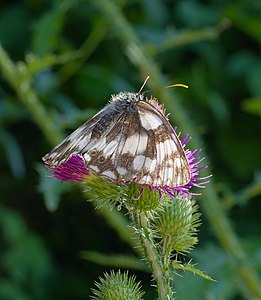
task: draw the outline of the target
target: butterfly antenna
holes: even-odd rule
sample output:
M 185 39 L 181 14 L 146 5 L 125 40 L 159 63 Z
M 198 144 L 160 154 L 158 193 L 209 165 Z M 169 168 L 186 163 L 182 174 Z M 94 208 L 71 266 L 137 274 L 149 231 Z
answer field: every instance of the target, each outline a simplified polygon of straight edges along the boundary
M 147 82 L 150 77 L 148 76 L 147 76 L 139 91 L 138 93 L 139 95 L 142 91 Z
M 174 87 L 178 86 L 186 88 L 188 88 L 188 86 L 184 84 L 176 83 L 178 84 L 173 84 L 168 86 L 162 87 L 165 89 Z

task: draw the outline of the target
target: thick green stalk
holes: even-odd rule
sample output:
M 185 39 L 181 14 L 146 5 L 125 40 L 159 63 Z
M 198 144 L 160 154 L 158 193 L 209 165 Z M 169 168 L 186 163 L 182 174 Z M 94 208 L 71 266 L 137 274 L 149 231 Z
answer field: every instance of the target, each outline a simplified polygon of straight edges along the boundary
M 230 255 L 233 259 L 235 264 L 236 272 L 241 278 L 249 290 L 261 300 L 261 283 L 255 270 L 252 265 L 250 265 L 237 237 L 232 228 L 222 208 L 215 189 L 214 185 L 211 181 L 204 193 L 207 197 L 202 201 L 202 205 L 220 242 L 224 248 Z M 113 1 L 101 0 L 93 2 L 101 9 L 108 20 L 117 32 L 119 37 L 126 48 L 130 59 L 141 72 L 145 76 L 149 75 L 153 78 L 149 83 L 152 88 L 154 89 L 168 84 L 161 73 L 158 67 L 153 60 L 145 51 L 141 42 L 120 10 L 114 3 Z M 167 90 L 162 90 L 161 95 L 166 107 L 171 105 L 175 107 L 175 118 L 177 123 L 181 125 L 181 129 L 185 132 L 189 132 L 194 137 L 190 144 L 194 148 L 200 148 L 202 144 L 199 136 L 195 131 L 192 123 L 187 114 L 182 107 L 176 100 L 175 103 Z
M 156 283 L 157 287 L 158 295 L 160 300 L 173 299 L 172 297 L 173 293 L 170 286 L 169 282 L 168 277 L 163 271 L 164 266 L 160 255 L 157 250 L 156 247 L 151 239 L 150 234 L 148 230 L 148 220 L 145 212 L 139 210 L 134 218 L 135 225 L 140 233 L 141 242 L 144 246 L 146 254 L 146 258 L 151 267 L 152 273 Z

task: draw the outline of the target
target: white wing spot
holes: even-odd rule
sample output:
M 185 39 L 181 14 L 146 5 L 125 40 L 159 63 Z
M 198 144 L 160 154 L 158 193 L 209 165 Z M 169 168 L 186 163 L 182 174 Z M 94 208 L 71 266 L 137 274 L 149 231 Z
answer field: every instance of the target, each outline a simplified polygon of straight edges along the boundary
M 126 169 L 122 167 L 118 167 L 117 170 L 117 172 L 122 176 L 124 176 L 127 172 L 127 170 Z
M 147 176 L 143 176 L 140 181 L 140 183 L 152 184 L 150 183 L 152 183 L 152 179 L 150 175 L 145 175 Z
M 102 137 L 104 138 L 100 138 L 97 142 L 92 144 L 92 141 L 90 144 L 88 148 L 91 148 L 92 145 L 92 148 L 95 148 L 99 151 L 103 149 L 104 149 L 105 145 L 107 144 L 106 139 L 106 137 Z
M 144 134 L 141 134 L 139 138 L 139 142 L 136 152 L 136 154 L 140 154 L 144 153 L 147 147 L 148 135 L 146 133 L 142 133 Z
M 160 186 L 162 182 L 162 178 L 161 177 L 157 177 L 155 181 L 155 185 L 154 183 L 155 186 Z
M 167 140 L 165 140 L 163 144 L 164 144 L 165 152 L 165 154 L 172 154 L 172 153 L 177 151 L 177 148 L 173 140 L 169 139 Z
M 174 167 L 180 169 L 182 167 L 181 160 L 180 158 L 175 158 L 174 161 Z
M 57 156 L 58 152 L 56 151 L 54 152 L 50 154 L 49 153 L 49 158 L 52 159 Z
M 137 152 L 136 151 L 138 145 L 139 139 L 139 135 L 137 134 L 135 134 L 131 136 L 127 138 L 127 139 L 122 150 L 122 154 L 127 153 L 129 153 L 133 155 Z
M 101 174 L 101 175 L 105 176 L 111 179 L 116 179 L 116 177 L 115 173 L 109 170 L 105 171 Z
M 146 158 L 146 157 L 142 155 L 138 155 L 134 158 L 133 162 L 133 166 L 134 170 L 138 171 L 139 170 L 143 167 L 144 162 Z
M 89 168 L 95 172 L 99 173 L 97 172 L 99 172 L 99 168 L 97 166 L 93 165 L 89 165 Z
M 84 138 L 85 139 L 81 139 L 77 145 L 77 146 L 82 152 L 82 148 L 83 149 L 87 146 L 87 142 L 85 142 L 89 140 L 87 140 Z M 76 145 L 71 145 L 74 146 Z
M 182 176 L 180 175 L 176 175 L 175 178 L 175 182 L 176 186 L 180 186 L 180 185 L 184 184 L 184 180 Z
M 117 140 L 115 141 L 116 140 L 112 141 L 105 147 L 103 151 L 103 155 L 106 157 L 108 157 L 113 154 L 116 149 L 117 145 L 118 145 L 118 141 Z
M 166 181 L 166 185 L 169 186 L 171 186 L 172 181 L 169 177 Z
M 165 157 L 165 154 L 164 145 L 161 141 L 159 144 L 156 144 L 157 156 L 157 163 L 160 164 L 162 163 Z
M 162 126 L 162 121 L 160 117 L 155 114 L 154 114 L 150 112 L 143 112 L 145 113 L 141 113 L 141 117 L 140 118 L 142 126 L 147 130 L 152 130 L 158 128 L 161 124 Z
M 145 167 L 146 171 L 153 172 L 155 170 L 157 163 L 157 161 L 155 160 L 150 159 L 152 158 L 147 157 L 144 164 L 144 169 Z
M 90 155 L 87 153 L 86 153 L 83 155 L 86 162 L 89 162 L 91 159 Z

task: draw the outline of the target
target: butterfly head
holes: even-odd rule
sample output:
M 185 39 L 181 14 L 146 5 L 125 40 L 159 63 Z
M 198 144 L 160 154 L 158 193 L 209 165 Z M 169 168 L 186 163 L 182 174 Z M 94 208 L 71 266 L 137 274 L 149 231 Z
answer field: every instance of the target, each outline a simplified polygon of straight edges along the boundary
M 147 76 L 138 93 L 125 92 L 121 92 L 115 95 L 112 95 L 110 102 L 111 103 L 117 103 L 120 105 L 118 106 L 123 106 L 128 107 L 128 106 L 132 107 L 134 103 L 135 104 L 141 101 L 144 101 L 144 93 L 146 92 L 142 92 L 144 87 L 146 84 L 149 78 L 149 76 Z

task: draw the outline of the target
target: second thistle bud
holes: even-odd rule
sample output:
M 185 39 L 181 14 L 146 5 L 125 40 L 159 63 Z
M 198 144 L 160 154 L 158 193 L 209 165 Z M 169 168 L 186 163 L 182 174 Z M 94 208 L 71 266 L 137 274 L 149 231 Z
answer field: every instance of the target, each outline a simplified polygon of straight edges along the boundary
M 187 252 L 192 249 L 198 240 L 196 235 L 197 229 L 199 225 L 199 219 L 200 215 L 197 211 L 197 207 L 194 202 L 188 195 L 181 200 L 175 199 L 168 201 L 163 205 L 162 209 L 158 212 L 156 217 L 153 221 L 153 229 L 156 235 L 161 239 L 162 245 L 165 250 L 170 253 L 174 251 L 178 253 L 183 253 Z
M 116 274 L 113 270 L 110 274 L 106 273 L 104 274 L 104 278 L 100 278 L 100 282 L 95 282 L 96 288 L 92 290 L 94 295 L 91 298 L 94 300 L 98 300 L 102 299 L 105 300 L 122 299 L 135 300 L 139 300 L 143 299 L 144 292 L 141 289 L 141 284 L 136 282 L 136 278 L 133 276 L 129 276 L 128 272 L 123 273 L 119 271 Z

